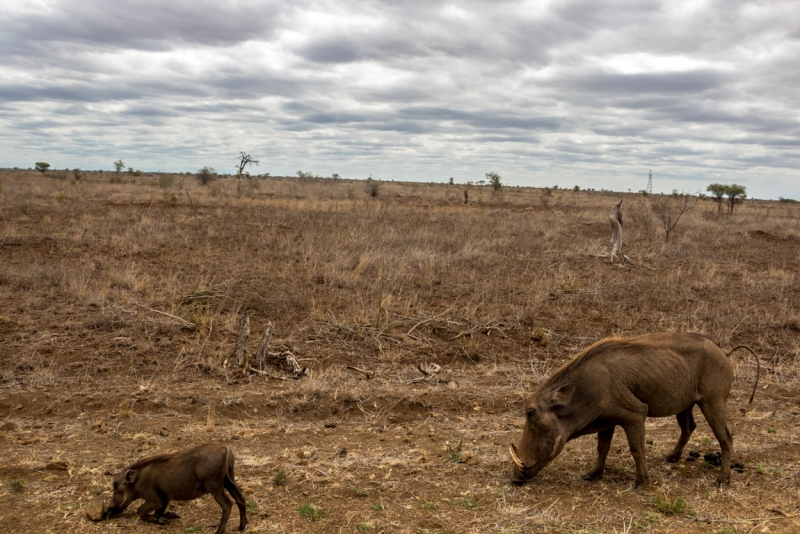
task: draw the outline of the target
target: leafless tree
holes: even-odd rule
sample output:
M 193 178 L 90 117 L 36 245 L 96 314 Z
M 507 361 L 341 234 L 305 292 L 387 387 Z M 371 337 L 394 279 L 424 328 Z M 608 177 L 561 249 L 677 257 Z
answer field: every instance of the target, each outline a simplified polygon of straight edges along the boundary
M 249 173 L 245 170 L 247 166 L 253 164 L 257 166 L 259 164 L 259 160 L 254 160 L 251 155 L 243 151 L 242 151 L 238 157 L 239 161 L 237 165 L 237 171 L 236 175 L 240 180 L 243 176 L 248 178 L 250 177 Z
M 678 193 L 675 189 L 671 195 L 662 195 L 652 198 L 651 205 L 653 211 L 665 232 L 665 242 L 669 242 L 670 233 L 674 230 L 680 219 L 687 212 L 694 208 L 696 203 L 696 198 L 688 194 Z

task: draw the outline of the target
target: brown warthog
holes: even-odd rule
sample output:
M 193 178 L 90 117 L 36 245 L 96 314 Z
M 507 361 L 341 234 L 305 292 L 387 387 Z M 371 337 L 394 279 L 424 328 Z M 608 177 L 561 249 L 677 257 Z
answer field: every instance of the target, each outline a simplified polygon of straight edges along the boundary
M 534 476 L 560 453 L 566 442 L 586 434 L 597 433 L 597 463 L 583 478 L 589 480 L 601 478 L 616 425 L 621 426 L 625 432 L 636 469 L 635 490 L 647 488 L 649 479 L 645 458 L 645 439 L 644 424 L 646 418 L 676 415 L 682 433 L 674 449 L 666 458 L 670 462 L 677 461 L 696 426 L 692 413 L 695 403 L 699 406 L 721 447 L 722 459 L 717 485 L 730 482 L 730 463 L 732 439 L 726 423 L 726 404 L 733 378 L 733 368 L 728 356 L 738 348 L 747 348 L 759 360 L 750 347 L 738 346 L 726 354 L 707 338 L 698 334 L 663 333 L 638 336 L 628 339 L 608 338 L 593 344 L 559 369 L 540 386 L 526 407 L 526 423 L 519 447 L 511 445 L 510 452 L 513 463 L 512 482 L 523 483 Z M 750 403 L 759 380 L 757 374 Z
M 240 489 L 234 482 L 234 455 L 228 447 L 217 444 L 206 444 L 195 448 L 171 454 L 160 454 L 140 459 L 125 470 L 113 476 L 113 495 L 108 512 L 110 517 L 120 514 L 136 499 L 142 498 L 146 500 L 136 511 L 142 520 L 163 524 L 169 519 L 178 518 L 178 514 L 165 511 L 171 500 L 188 501 L 210 493 L 222 508 L 222 515 L 216 534 L 224 533 L 231 511 L 231 502 L 223 490 L 228 490 L 238 506 L 240 517 L 239 530 L 244 530 L 247 524 L 245 500 Z

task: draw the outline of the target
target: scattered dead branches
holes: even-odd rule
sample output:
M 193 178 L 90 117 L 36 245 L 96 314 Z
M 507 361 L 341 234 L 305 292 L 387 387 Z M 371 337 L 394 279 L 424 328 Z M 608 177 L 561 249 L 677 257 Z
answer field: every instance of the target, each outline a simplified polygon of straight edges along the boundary
M 222 369 L 227 368 L 231 361 L 235 361 L 235 367 L 240 370 L 242 376 L 248 376 L 252 373 L 266 377 L 284 379 L 288 378 L 297 379 L 309 375 L 309 369 L 300 365 L 292 352 L 288 350 L 274 351 L 269 351 L 275 325 L 270 321 L 267 325 L 257 350 L 252 359 L 247 354 L 250 332 L 250 321 L 248 313 L 244 312 L 240 320 L 240 328 L 235 348 L 231 355 L 224 359 L 221 363 Z M 289 376 L 283 376 L 267 371 L 268 366 Z

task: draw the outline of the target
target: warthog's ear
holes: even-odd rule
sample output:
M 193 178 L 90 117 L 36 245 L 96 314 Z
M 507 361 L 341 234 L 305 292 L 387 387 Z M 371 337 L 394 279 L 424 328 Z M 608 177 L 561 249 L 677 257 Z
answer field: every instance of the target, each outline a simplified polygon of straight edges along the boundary
M 567 404 L 570 400 L 576 389 L 575 385 L 569 384 L 560 387 L 552 392 L 550 398 L 550 405 L 553 407 L 563 406 Z
M 134 483 L 138 474 L 138 472 L 134 470 L 128 469 L 125 474 L 125 478 L 126 482 L 130 483 Z

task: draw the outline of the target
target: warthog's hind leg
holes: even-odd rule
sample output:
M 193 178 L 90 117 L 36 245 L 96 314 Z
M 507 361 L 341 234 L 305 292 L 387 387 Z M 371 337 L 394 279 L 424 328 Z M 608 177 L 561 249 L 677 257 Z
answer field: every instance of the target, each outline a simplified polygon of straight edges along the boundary
M 207 484 L 207 489 L 222 509 L 222 514 L 220 522 L 215 534 L 224 534 L 228 520 L 231 512 L 232 504 L 230 500 L 225 493 L 221 482 L 215 482 L 212 486 Z
M 240 523 L 239 530 L 245 530 L 247 523 L 247 512 L 245 499 L 239 487 L 233 481 L 226 477 L 224 480 L 224 486 L 232 496 L 238 507 L 240 515 Z
M 727 413 L 724 399 L 719 401 L 707 400 L 699 403 L 700 408 L 720 445 L 722 454 L 721 463 L 721 468 L 717 483 L 718 488 L 724 484 L 730 484 L 730 464 L 733 440 L 726 423 Z
M 696 424 L 693 417 L 693 409 L 694 405 L 692 404 L 686 409 L 676 415 L 676 418 L 681 430 L 681 434 L 672 452 L 666 456 L 666 461 L 671 462 L 675 462 L 679 461 L 683 451 L 691 436 L 696 427 Z

